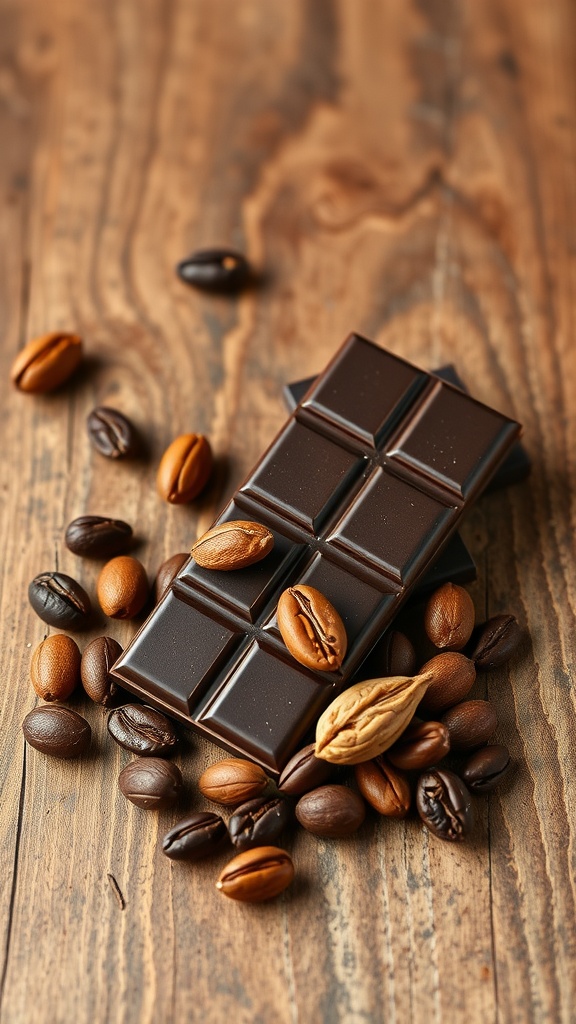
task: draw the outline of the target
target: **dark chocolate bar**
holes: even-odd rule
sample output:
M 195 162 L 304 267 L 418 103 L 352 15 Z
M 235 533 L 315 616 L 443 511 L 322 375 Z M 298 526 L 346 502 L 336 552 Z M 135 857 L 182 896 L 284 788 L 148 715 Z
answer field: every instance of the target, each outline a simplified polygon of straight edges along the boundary
M 352 334 L 313 386 L 216 522 L 253 518 L 269 527 L 276 538 L 272 553 L 252 567 L 232 572 L 205 571 L 191 559 L 113 668 L 119 683 L 146 701 L 170 713 L 229 750 L 258 762 L 272 775 L 279 773 L 326 705 L 345 686 L 416 585 L 435 562 L 472 501 L 481 492 L 520 433 L 519 425 L 450 385 Z M 275 611 L 280 592 L 297 582 L 316 587 L 336 606 L 346 626 L 349 650 L 339 671 L 321 674 L 302 667 L 289 655 L 278 630 Z

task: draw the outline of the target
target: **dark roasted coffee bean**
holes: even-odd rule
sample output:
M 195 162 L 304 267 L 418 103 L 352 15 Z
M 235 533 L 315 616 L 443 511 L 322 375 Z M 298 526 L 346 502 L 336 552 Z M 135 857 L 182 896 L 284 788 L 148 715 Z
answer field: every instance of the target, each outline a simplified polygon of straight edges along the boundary
M 496 668 L 508 662 L 522 643 L 522 631 L 515 617 L 511 615 L 499 615 L 492 618 L 477 629 L 473 636 L 474 647 L 471 657 L 478 669 L 486 670 Z
M 354 771 L 356 782 L 361 793 L 365 800 L 382 815 L 399 818 L 405 817 L 410 809 L 411 801 L 411 789 L 407 778 L 402 771 L 396 768 L 387 761 L 383 754 L 372 760 L 354 765 Z
M 162 843 L 162 848 L 165 855 L 174 860 L 186 860 L 195 861 L 211 855 L 220 849 L 228 835 L 225 823 L 219 815 L 209 812 L 200 812 L 191 815 L 179 821 L 164 837 Z
M 419 815 L 426 826 L 438 838 L 448 841 L 462 841 L 471 829 L 473 822 L 471 797 L 464 783 L 452 772 L 445 769 L 433 769 L 420 776 L 417 786 L 416 803 Z
M 464 763 L 460 772 L 462 778 L 472 793 L 485 793 L 490 791 L 500 784 L 509 771 L 511 764 L 509 752 L 503 745 L 496 744 L 484 747 L 472 754 Z
M 145 757 L 137 759 L 127 764 L 120 774 L 118 781 L 119 788 L 125 797 L 138 807 L 145 809 L 164 809 L 173 805 L 177 799 L 182 789 L 182 776 L 178 766 L 162 758 Z
M 472 749 L 486 743 L 493 735 L 497 727 L 497 718 L 494 706 L 487 701 L 479 700 L 472 700 L 463 702 L 449 709 L 442 717 L 442 722 L 448 729 L 450 736 L 450 745 L 452 750 L 463 750 Z
M 80 670 L 82 684 L 85 691 L 92 700 L 106 707 L 111 707 L 122 699 L 124 693 L 110 673 L 112 666 L 122 653 L 122 648 L 118 642 L 112 638 L 105 636 L 96 638 L 88 644 L 82 655 Z
M 360 673 L 356 678 L 366 679 L 397 676 L 414 676 L 417 671 L 417 658 L 413 644 L 405 634 L 397 630 L 388 630 L 377 643 L 361 666 Z
M 393 765 L 405 771 L 414 770 L 422 770 L 435 764 L 443 758 L 450 750 L 450 737 L 448 729 L 440 722 L 428 721 L 422 722 L 412 722 L 398 740 L 387 750 L 386 755 Z
M 142 756 L 160 756 L 172 754 L 176 750 L 177 736 L 172 725 L 164 715 L 152 708 L 142 705 L 128 704 L 111 712 L 108 718 L 108 730 L 115 740 L 123 747 Z
M 228 824 L 231 841 L 238 851 L 259 846 L 273 844 L 278 838 L 289 820 L 290 812 L 288 804 L 282 797 L 273 796 L 268 798 L 262 797 L 249 801 L 238 807 Z
M 224 292 L 233 292 L 237 291 L 246 285 L 250 279 L 251 275 L 249 264 L 245 257 L 234 251 L 223 249 L 208 249 L 197 251 L 178 263 L 176 267 L 177 274 L 184 282 L 205 290 Z
M 82 587 L 74 579 L 62 573 L 53 571 L 39 574 L 31 581 L 28 591 L 29 601 L 37 615 L 48 624 L 56 627 L 73 631 L 86 629 L 91 612 L 90 599 Z
M 154 593 L 155 603 L 158 603 L 179 572 L 190 556 L 189 553 L 179 553 L 174 555 L 161 564 L 158 570 L 154 583 Z
M 274 846 L 264 846 L 245 851 L 237 855 L 222 871 L 216 885 L 217 889 L 230 898 L 248 902 L 260 902 L 275 897 L 290 884 L 294 876 L 294 868 L 289 853 Z
M 60 705 L 44 705 L 34 709 L 26 716 L 22 725 L 24 736 L 29 745 L 45 754 L 64 759 L 74 758 L 84 753 L 89 747 L 91 736 L 90 724 L 74 711 Z
M 109 458 L 116 459 L 136 456 L 139 447 L 137 434 L 133 426 L 127 418 L 117 410 L 109 407 L 102 406 L 94 409 L 87 418 L 87 427 L 88 435 L 93 447 L 102 455 Z
M 129 548 L 132 538 L 132 529 L 129 524 L 122 521 L 100 516 L 81 516 L 72 521 L 66 529 L 65 542 L 70 551 L 77 555 L 89 558 L 108 558 L 125 551 Z
M 365 815 L 365 804 L 361 797 L 346 786 L 331 784 L 316 789 L 302 796 L 295 807 L 296 818 L 304 828 L 316 835 L 328 838 L 339 838 L 355 832 L 362 825 Z
M 315 756 L 315 744 L 312 743 L 297 752 L 286 765 L 280 776 L 278 783 L 278 789 L 283 793 L 293 796 L 299 796 L 327 782 L 336 773 L 336 766 Z

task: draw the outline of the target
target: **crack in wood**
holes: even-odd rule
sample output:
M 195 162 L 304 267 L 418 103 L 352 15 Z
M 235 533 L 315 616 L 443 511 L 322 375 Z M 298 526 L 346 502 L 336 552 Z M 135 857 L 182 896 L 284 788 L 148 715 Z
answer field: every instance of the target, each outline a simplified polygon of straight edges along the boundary
M 121 911 L 124 911 L 126 907 L 126 902 L 118 883 L 113 874 L 107 872 L 107 877 L 109 885 L 117 901 Z

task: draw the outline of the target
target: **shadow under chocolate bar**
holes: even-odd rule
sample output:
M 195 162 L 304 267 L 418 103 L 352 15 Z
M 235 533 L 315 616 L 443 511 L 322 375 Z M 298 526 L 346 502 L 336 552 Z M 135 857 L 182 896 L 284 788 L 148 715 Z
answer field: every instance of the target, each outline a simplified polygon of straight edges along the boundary
M 343 689 L 412 591 L 439 557 L 472 501 L 479 495 L 519 435 L 520 426 L 454 387 L 352 334 L 346 341 L 216 521 L 251 519 L 264 523 L 274 533 L 275 547 L 266 559 L 249 568 L 231 572 L 208 571 L 190 559 L 112 670 L 121 685 L 229 750 L 258 762 L 272 775 L 279 773 L 326 705 Z M 348 652 L 338 672 L 317 673 L 296 663 L 282 642 L 276 619 L 277 598 L 284 589 L 299 582 L 319 589 L 339 610 L 347 630 Z

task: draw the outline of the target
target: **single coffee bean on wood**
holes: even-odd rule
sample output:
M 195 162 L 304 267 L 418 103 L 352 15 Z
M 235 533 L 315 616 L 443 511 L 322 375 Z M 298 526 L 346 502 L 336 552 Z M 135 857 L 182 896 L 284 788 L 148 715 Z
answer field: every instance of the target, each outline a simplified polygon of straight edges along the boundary
M 354 765 L 355 779 L 361 794 L 368 803 L 381 814 L 389 817 L 402 818 L 407 815 L 411 805 L 411 790 L 407 776 L 388 762 L 384 754 L 370 761 Z
M 54 571 L 40 573 L 31 581 L 28 591 L 29 601 L 37 615 L 48 624 L 59 628 L 75 631 L 87 628 L 91 612 L 90 599 L 78 582 L 66 574 Z
M 198 785 L 202 794 L 212 801 L 228 806 L 237 806 L 262 794 L 270 781 L 262 768 L 244 759 L 228 758 L 214 764 L 205 770 L 198 781 Z
M 458 652 L 447 652 L 435 656 L 422 667 L 421 673 L 432 671 L 433 678 L 418 708 L 418 715 L 435 716 L 463 700 L 468 694 L 476 678 L 476 670 L 473 661 Z
M 247 902 L 261 902 L 276 896 L 287 888 L 294 876 L 294 868 L 291 858 L 287 852 L 279 848 L 271 846 L 264 846 L 242 852 L 225 866 L 216 884 L 217 889 L 230 898 Z
M 68 525 L 65 535 L 65 542 L 70 551 L 77 555 L 89 558 L 109 558 L 128 549 L 132 539 L 132 527 L 123 521 L 101 516 L 86 516 L 78 517 Z
M 478 628 L 473 637 L 474 646 L 471 657 L 478 669 L 485 670 L 495 669 L 507 663 L 521 646 L 523 636 L 522 631 L 515 617 L 511 615 L 499 615 L 492 618 Z
M 365 813 L 365 804 L 361 797 L 346 786 L 335 784 L 329 784 L 308 792 L 300 798 L 295 809 L 297 819 L 304 828 L 316 835 L 328 838 L 337 838 L 346 836 L 356 831 L 364 821 Z
M 427 636 L 436 647 L 447 650 L 461 650 L 466 644 L 471 636 L 475 620 L 475 611 L 473 602 L 467 591 L 461 586 L 451 583 L 446 583 L 431 594 L 427 603 L 424 616 L 424 625 Z
M 178 574 L 180 570 L 188 560 L 190 556 L 187 552 L 176 554 L 162 563 L 158 570 L 154 583 L 154 596 L 156 605 Z
M 486 743 L 493 735 L 497 727 L 497 717 L 493 705 L 483 700 L 473 700 L 463 702 L 448 710 L 442 717 L 441 721 L 448 729 L 450 736 L 451 750 L 461 750 L 472 749 Z
M 35 650 L 31 665 L 31 678 L 36 694 L 48 702 L 68 700 L 80 680 L 80 663 L 81 659 L 79 647 L 72 638 L 61 634 L 57 634 L 45 638 Z
M 186 860 L 195 861 L 211 855 L 218 851 L 222 846 L 228 835 L 225 823 L 219 815 L 209 812 L 198 812 L 179 821 L 164 837 L 162 843 L 162 848 L 165 855 L 174 860 Z
M 299 585 L 289 588 L 282 593 L 278 602 L 277 612 L 278 628 L 289 651 L 298 662 L 314 670 L 330 672 L 335 671 L 340 667 L 345 657 L 347 646 L 346 630 L 339 614 L 326 597 L 314 588 L 303 585 Z
M 194 433 L 181 435 L 172 442 L 163 454 L 157 473 L 157 489 L 160 496 L 170 504 L 182 504 L 187 503 L 198 497 L 208 483 L 213 467 L 213 457 L 210 445 L 206 437 Z
M 435 764 L 448 754 L 450 747 L 450 737 L 448 729 L 442 723 L 433 721 L 418 721 L 410 724 L 393 746 L 388 749 L 387 756 L 390 762 L 398 768 L 406 771 L 415 770 L 422 770 Z
M 153 757 L 144 757 L 132 761 L 121 771 L 118 781 L 119 789 L 127 799 L 140 808 L 162 810 L 174 805 L 182 789 L 182 776 L 178 767 L 173 763 L 161 758 Z
M 296 753 L 286 765 L 280 776 L 278 783 L 279 791 L 291 796 L 299 796 L 321 785 L 334 776 L 337 770 L 335 765 L 315 756 L 315 744 L 311 743 Z
M 88 644 L 82 655 L 80 671 L 83 688 L 87 694 L 93 701 L 106 707 L 111 707 L 121 699 L 125 694 L 110 673 L 112 666 L 122 653 L 122 647 L 115 639 L 105 636 L 101 636 L 96 638 Z
M 508 775 L 511 765 L 510 755 L 506 747 L 499 744 L 495 744 L 482 748 L 469 756 L 461 768 L 460 773 L 461 777 L 471 792 L 477 794 L 489 792 L 498 786 L 503 779 Z
M 465 785 L 457 775 L 446 769 L 433 769 L 420 776 L 416 792 L 416 803 L 419 815 L 426 826 L 434 835 L 443 840 L 455 842 L 462 841 L 472 828 L 473 816 L 471 797 Z
M 232 250 L 226 249 L 206 249 L 195 252 L 178 263 L 176 269 L 178 276 L 186 283 L 201 289 L 215 292 L 232 293 L 242 289 L 249 281 L 251 276 L 250 265 L 244 256 Z
M 54 390 L 60 386 L 69 378 L 79 365 L 82 359 L 82 340 L 75 334 L 60 332 L 50 332 L 30 341 L 15 359 L 11 369 L 11 379 L 19 390 L 31 393 L 45 393 Z
M 133 457 L 138 454 L 139 442 L 137 432 L 126 416 L 117 410 L 106 406 L 99 406 L 91 411 L 86 422 L 88 435 L 92 445 L 101 455 L 113 459 L 119 459 Z
M 238 570 L 254 564 L 266 557 L 273 548 L 274 538 L 270 530 L 256 522 L 239 520 L 225 522 L 214 527 L 198 539 L 192 547 L 191 554 L 197 564 L 206 569 L 224 571 Z
M 162 714 L 154 709 L 144 705 L 128 704 L 111 712 L 108 718 L 108 730 L 115 740 L 123 747 L 142 756 L 164 756 L 174 753 L 179 739 L 171 722 Z
M 57 705 L 44 705 L 34 709 L 26 716 L 22 725 L 24 736 L 28 744 L 43 753 L 57 758 L 68 759 L 76 757 L 86 752 L 90 744 L 91 732 L 89 723 L 81 716 L 68 708 Z
M 143 566 L 136 558 L 126 555 L 122 555 L 114 558 L 105 564 L 100 573 L 97 584 L 97 593 L 99 602 L 104 614 L 112 618 L 123 619 L 130 619 L 136 616 L 142 609 L 147 600 L 149 591 L 147 575 Z
M 290 815 L 290 809 L 287 801 L 280 796 L 259 797 L 245 803 L 238 807 L 228 823 L 228 827 L 231 840 L 236 849 L 240 851 L 258 846 L 273 844 L 278 838 L 289 821 Z

